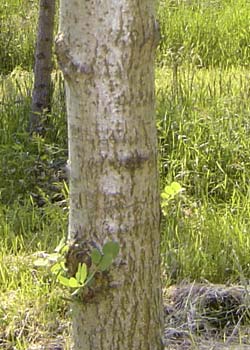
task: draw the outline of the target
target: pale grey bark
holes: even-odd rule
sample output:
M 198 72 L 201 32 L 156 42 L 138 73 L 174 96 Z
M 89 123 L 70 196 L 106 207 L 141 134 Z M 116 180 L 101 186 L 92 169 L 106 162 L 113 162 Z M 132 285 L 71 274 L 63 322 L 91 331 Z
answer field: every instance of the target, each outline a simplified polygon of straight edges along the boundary
M 157 166 L 157 148 L 154 105 L 154 55 L 158 37 L 153 0 L 136 1 L 132 0 L 73 1 L 61 0 L 60 19 L 60 32 L 57 38 L 57 51 L 60 65 L 65 77 L 69 135 L 70 193 L 69 240 L 71 247 L 68 256 L 69 271 L 73 274 L 79 261 L 88 260 L 86 250 L 96 245 L 102 247 L 105 241 L 114 240 L 120 243 L 120 254 L 108 274 L 103 274 L 91 290 L 87 290 L 81 303 L 73 303 L 73 350 L 162 350 L 162 304 L 160 270 L 159 200 Z
M 39 13 L 37 36 L 35 55 L 34 82 L 34 86 L 32 96 L 32 101 L 30 118 L 29 129 L 32 134 L 34 132 L 40 134 L 44 132 L 46 112 L 47 114 L 50 110 L 51 96 L 51 82 L 52 60 L 53 37 L 55 10 L 55 0 L 40 0 Z

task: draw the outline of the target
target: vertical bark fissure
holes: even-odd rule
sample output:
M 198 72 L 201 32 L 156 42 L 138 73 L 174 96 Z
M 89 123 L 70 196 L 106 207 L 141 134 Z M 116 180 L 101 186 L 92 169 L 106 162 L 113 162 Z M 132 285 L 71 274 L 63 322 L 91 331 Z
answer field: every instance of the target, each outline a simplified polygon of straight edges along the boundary
M 121 251 L 116 262 L 106 277 L 110 282 L 106 288 L 93 288 L 93 295 L 83 300 L 83 305 L 73 304 L 73 337 L 75 350 L 158 350 L 162 349 L 161 336 L 162 309 L 159 256 L 160 251 L 158 178 L 156 164 L 156 135 L 154 115 L 154 101 L 153 68 L 155 37 L 152 0 L 145 0 L 139 3 L 129 0 L 79 1 L 70 2 L 62 0 L 60 32 L 57 41 L 57 49 L 61 66 L 65 76 L 69 133 L 70 187 L 70 206 L 69 239 L 71 243 L 93 241 L 101 246 L 108 240 L 119 241 Z

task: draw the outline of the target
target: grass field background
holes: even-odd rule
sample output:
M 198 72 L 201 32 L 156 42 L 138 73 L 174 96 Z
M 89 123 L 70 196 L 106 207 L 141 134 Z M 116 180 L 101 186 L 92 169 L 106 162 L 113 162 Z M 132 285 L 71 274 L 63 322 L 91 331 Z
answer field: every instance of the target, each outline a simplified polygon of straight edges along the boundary
M 159 167 L 162 191 L 175 180 L 184 189 L 166 205 L 167 214 L 162 221 L 162 255 L 164 278 L 166 285 L 186 280 L 208 281 L 218 283 L 246 283 L 250 276 L 250 203 L 249 199 L 250 159 L 250 70 L 250 3 L 246 0 L 166 0 L 159 3 L 158 16 L 163 37 L 156 56 L 156 83 L 157 107 L 156 112 L 159 141 Z M 38 1 L 12 0 L 0 2 L 0 264 L 0 348 L 23 350 L 34 344 L 67 339 L 69 327 L 69 312 L 62 298 L 64 293 L 47 270 L 34 267 L 34 262 L 41 252 L 52 252 L 62 237 L 67 235 L 68 190 L 62 170 L 67 158 L 67 143 L 63 80 L 59 72 L 53 72 L 54 93 L 52 109 L 49 119 L 50 128 L 45 138 L 37 137 L 30 141 L 27 132 L 33 78 L 32 73 L 38 5 Z

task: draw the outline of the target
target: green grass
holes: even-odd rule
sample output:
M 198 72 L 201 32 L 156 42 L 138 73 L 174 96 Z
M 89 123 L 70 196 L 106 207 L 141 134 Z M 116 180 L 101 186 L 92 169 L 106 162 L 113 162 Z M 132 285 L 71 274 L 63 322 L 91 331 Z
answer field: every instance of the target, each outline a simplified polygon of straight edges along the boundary
M 156 72 L 157 122 L 159 141 L 159 164 L 161 179 L 161 188 L 175 180 L 185 189 L 167 204 L 167 214 L 162 221 L 162 258 L 167 284 L 174 283 L 184 280 L 208 280 L 212 282 L 243 282 L 250 277 L 250 202 L 249 198 L 250 160 L 250 90 L 248 69 L 250 61 L 249 41 L 250 5 L 247 0 L 228 1 L 224 0 L 166 0 L 160 2 L 159 18 L 161 23 L 163 39 L 158 51 Z M 33 78 L 32 73 L 35 31 L 38 1 L 13 0 L 0 2 L 0 210 L 0 348 L 23 350 L 29 346 L 68 337 L 68 310 L 62 298 L 64 292 L 46 270 L 37 268 L 33 265 L 39 251 L 52 252 L 62 237 L 67 235 L 67 186 L 63 179 L 63 171 L 67 156 L 66 120 L 62 76 L 57 72 L 53 72 L 54 92 L 51 113 L 48 118 L 46 138 L 29 138 L 27 131 Z
M 50 341 L 57 339 L 59 344 L 60 339 L 67 338 L 69 325 L 68 323 L 67 308 L 61 298 L 63 294 L 62 288 L 58 288 L 51 276 L 45 272 L 35 269 L 33 263 L 35 257 L 19 250 L 17 255 L 1 249 L 0 259 L 1 261 L 0 276 L 0 280 L 2 287 L 0 293 L 1 298 L 0 307 L 0 319 L 1 349 L 8 349 L 16 348 L 22 350 L 26 349 L 33 344 L 37 344 L 41 343 L 46 344 Z
M 25 69 L 29 69 L 33 63 L 34 59 L 34 46 L 35 40 L 38 5 L 38 0 L 1 0 L 0 7 L 0 74 L 5 74 L 11 72 L 17 65 Z
M 226 67 L 234 65 L 249 66 L 250 50 L 249 42 L 250 36 L 249 25 L 250 27 L 250 4 L 248 0 L 161 0 L 159 7 L 159 16 L 163 39 L 160 45 L 158 55 L 158 62 L 160 65 L 165 64 L 183 64 L 183 62 L 188 62 L 194 64 L 199 67 L 221 66 Z
M 203 70 L 188 67 L 179 70 L 177 79 L 171 77 L 171 70 L 162 68 L 157 76 L 158 116 L 158 124 L 160 143 L 162 175 L 170 180 L 174 179 L 179 181 L 189 189 L 189 193 L 199 199 L 204 197 L 208 200 L 213 198 L 216 202 L 225 201 L 231 198 L 235 190 L 247 196 L 248 191 L 250 166 L 249 151 L 250 143 L 249 139 L 250 131 L 250 109 L 248 101 L 249 97 L 249 75 L 247 71 L 242 69 L 233 69 L 227 70 L 215 69 Z
M 17 197 L 21 198 L 31 194 L 40 197 L 42 193 L 47 195 L 56 194 L 56 184 L 67 158 L 67 150 L 66 121 L 64 100 L 63 83 L 60 73 L 53 73 L 53 80 L 55 88 L 53 98 L 53 107 L 47 121 L 48 131 L 45 139 L 38 137 L 30 139 L 27 131 L 31 100 L 32 78 L 32 74 L 19 68 L 6 76 L 0 77 L 0 176 L 1 180 L 0 193 L 1 200 L 5 203 L 12 203 Z
M 186 190 L 169 205 L 169 214 L 163 227 L 163 255 L 166 268 L 171 281 L 179 281 L 185 278 L 194 279 L 207 279 L 213 282 L 238 281 L 244 276 L 250 278 L 250 244 L 248 235 L 250 220 L 249 193 L 250 163 L 250 151 L 249 134 L 250 130 L 249 85 L 249 76 L 247 70 L 233 68 L 225 70 L 219 68 L 203 69 L 187 66 L 178 70 L 177 77 L 170 68 L 158 69 L 156 82 L 158 101 L 158 120 L 159 142 L 161 161 L 161 177 L 162 185 L 176 181 Z

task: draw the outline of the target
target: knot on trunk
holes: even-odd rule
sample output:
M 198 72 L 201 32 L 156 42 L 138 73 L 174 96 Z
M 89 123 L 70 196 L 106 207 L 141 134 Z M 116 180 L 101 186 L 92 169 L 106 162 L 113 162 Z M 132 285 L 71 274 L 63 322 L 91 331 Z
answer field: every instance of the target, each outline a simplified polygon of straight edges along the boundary
M 67 253 L 65 259 L 66 257 L 66 268 L 67 266 L 69 276 L 71 277 L 75 276 L 76 273 L 78 268 L 79 263 L 85 263 L 88 269 L 91 267 L 91 253 L 93 249 L 93 248 L 97 248 L 95 242 L 91 241 L 79 241 L 77 240 L 72 243 L 70 243 L 68 252 Z

